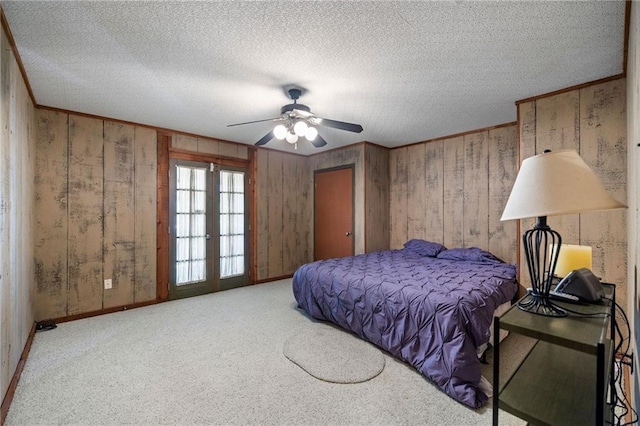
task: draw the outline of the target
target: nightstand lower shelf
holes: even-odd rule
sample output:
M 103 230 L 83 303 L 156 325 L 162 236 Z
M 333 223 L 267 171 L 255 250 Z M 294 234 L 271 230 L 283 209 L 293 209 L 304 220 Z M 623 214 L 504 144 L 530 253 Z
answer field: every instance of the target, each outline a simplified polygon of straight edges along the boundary
M 594 385 L 597 381 L 597 358 L 592 355 L 543 341 L 538 341 L 527 357 L 500 392 L 499 403 L 500 408 L 534 424 L 565 425 L 583 425 L 592 424 L 597 417 L 596 408 L 597 390 Z M 610 372 L 608 366 L 612 365 L 612 347 L 607 342 L 604 346 L 604 363 L 605 373 L 603 377 L 609 377 Z M 609 383 L 605 380 L 599 392 L 606 398 L 606 388 Z M 605 416 L 612 411 L 602 406 Z

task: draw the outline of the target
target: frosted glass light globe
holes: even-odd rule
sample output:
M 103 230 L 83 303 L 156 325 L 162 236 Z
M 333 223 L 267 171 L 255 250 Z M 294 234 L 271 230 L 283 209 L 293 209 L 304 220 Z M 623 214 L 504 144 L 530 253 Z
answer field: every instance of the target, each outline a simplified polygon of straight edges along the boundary
M 293 144 L 297 142 L 298 140 L 298 136 L 295 134 L 288 133 L 286 136 L 286 139 L 288 143 Z
M 308 127 L 305 133 L 305 136 L 307 140 L 312 141 L 315 139 L 318 134 L 318 132 L 316 128 L 314 127 Z
M 308 128 L 307 124 L 303 121 L 298 121 L 294 126 L 294 133 L 298 136 L 304 136 L 306 131 Z
M 278 125 L 273 129 L 273 133 L 276 138 L 276 139 L 280 140 L 284 139 L 287 135 L 287 130 L 285 126 L 281 124 L 282 125 Z

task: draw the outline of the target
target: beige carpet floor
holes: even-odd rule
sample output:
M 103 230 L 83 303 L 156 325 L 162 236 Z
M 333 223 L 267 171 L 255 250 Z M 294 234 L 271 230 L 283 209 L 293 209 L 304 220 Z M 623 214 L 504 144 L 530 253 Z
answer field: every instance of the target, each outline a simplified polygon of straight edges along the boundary
M 37 333 L 6 421 L 6 425 L 69 424 L 79 425 L 155 424 L 183 424 L 346 425 L 425 425 L 490 425 L 492 420 L 491 405 L 474 411 L 450 398 L 413 369 L 383 352 L 385 363 L 383 370 L 372 379 L 360 383 L 346 384 L 332 383 L 314 378 L 283 355 L 283 343 L 298 333 L 311 332 L 327 325 L 312 320 L 296 308 L 291 289 L 291 279 L 274 282 L 60 324 L 55 330 Z M 502 344 L 501 358 L 507 370 L 512 369 L 533 342 L 518 336 L 509 336 Z M 505 426 L 525 423 L 505 413 L 499 418 Z M 491 366 L 487 365 L 483 372 L 490 381 Z

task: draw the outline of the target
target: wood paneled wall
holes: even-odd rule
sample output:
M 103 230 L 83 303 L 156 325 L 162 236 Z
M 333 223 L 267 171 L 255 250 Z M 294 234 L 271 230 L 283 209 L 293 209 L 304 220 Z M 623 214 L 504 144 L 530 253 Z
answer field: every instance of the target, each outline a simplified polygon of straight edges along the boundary
M 390 199 L 389 170 L 389 149 L 373 144 L 364 144 L 365 190 L 365 252 L 371 252 L 389 249 L 389 205 Z
M 227 142 L 209 138 L 192 136 L 183 134 L 173 134 L 171 140 L 171 150 L 178 151 L 182 151 L 206 155 L 211 155 L 249 160 L 249 146 L 240 144 Z
M 354 238 L 356 254 L 389 248 L 389 180 L 389 150 L 383 147 L 363 143 L 307 157 L 299 156 L 266 149 L 257 149 L 257 158 L 257 277 L 258 281 L 290 275 L 301 265 L 313 260 L 313 187 L 314 171 L 324 169 L 353 164 L 355 179 Z
M 312 260 L 311 232 L 312 216 L 312 195 L 309 174 L 308 158 L 267 149 L 259 149 L 256 154 L 257 168 L 256 186 L 257 206 L 257 230 L 256 234 L 257 266 L 256 278 L 258 281 L 290 275 L 301 265 Z
M 575 149 L 601 180 L 607 190 L 618 200 L 627 203 L 626 79 L 617 79 L 603 83 L 523 102 L 518 105 L 520 129 L 520 160 L 541 153 L 545 150 Z M 564 243 L 588 245 L 593 249 L 593 272 L 607 281 L 618 285 L 617 296 L 621 307 L 626 305 L 627 248 L 627 209 L 614 211 L 598 212 L 549 217 L 548 224 L 560 233 Z M 522 229 L 528 229 L 534 225 L 532 220 L 522 221 Z M 528 285 L 528 274 L 522 273 L 521 280 L 524 285 Z
M 34 268 L 32 260 L 34 231 L 34 209 L 33 202 L 35 141 L 35 109 L 4 30 L 0 34 L 0 254 L 0 401 L 4 399 L 26 343 L 34 322 L 33 297 L 32 285 L 34 274 Z M 2 414 L 6 415 L 4 408 Z
M 449 248 L 475 246 L 488 250 L 508 262 L 516 263 L 517 225 L 511 222 L 500 222 L 500 217 L 516 176 L 517 154 L 516 125 L 507 125 L 390 150 L 390 248 L 401 248 L 406 241 L 413 238 L 418 238 L 442 243 Z
M 37 320 L 63 317 L 156 299 L 156 199 L 157 135 L 154 129 L 38 108 L 35 189 L 36 227 L 35 250 L 35 303 Z M 104 290 L 103 279 L 113 279 L 113 289 Z
M 627 164 L 628 203 L 629 207 L 627 219 L 628 223 L 628 254 L 627 281 L 628 285 L 626 310 L 631 327 L 631 347 L 635 354 L 640 354 L 640 290 L 638 286 L 637 272 L 640 265 L 640 172 L 639 168 L 640 162 L 640 9 L 636 3 L 631 9 L 629 28 L 629 41 L 626 98 L 627 96 L 627 145 L 628 149 Z M 632 399 L 636 411 L 640 406 L 640 380 L 637 374 L 632 382 Z M 640 368 L 640 361 L 636 355 L 634 361 L 634 372 Z

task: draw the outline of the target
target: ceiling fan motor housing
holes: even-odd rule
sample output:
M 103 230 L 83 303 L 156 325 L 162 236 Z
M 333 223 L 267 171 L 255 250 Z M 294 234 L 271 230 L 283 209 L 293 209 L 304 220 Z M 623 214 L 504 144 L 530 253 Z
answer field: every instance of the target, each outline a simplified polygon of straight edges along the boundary
M 286 114 L 284 113 L 290 112 L 294 110 L 299 110 L 304 111 L 309 113 L 311 112 L 309 107 L 307 106 L 302 104 L 292 103 L 293 104 L 288 104 L 282 107 L 281 108 L 281 114 Z

